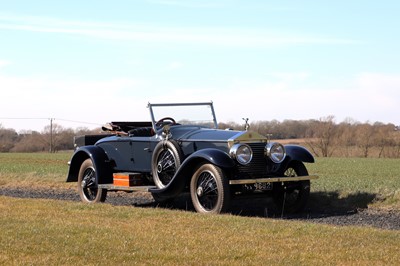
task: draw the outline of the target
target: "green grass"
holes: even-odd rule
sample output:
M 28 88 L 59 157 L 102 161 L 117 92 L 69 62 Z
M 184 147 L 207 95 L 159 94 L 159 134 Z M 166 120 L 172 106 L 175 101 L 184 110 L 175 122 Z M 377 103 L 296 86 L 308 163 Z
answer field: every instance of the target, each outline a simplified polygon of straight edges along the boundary
M 111 265 L 115 264 L 130 265 L 134 264 L 145 265 L 151 264 L 164 265 L 281 265 L 348 264 L 367 265 L 400 265 L 400 231 L 391 231 L 362 227 L 341 227 L 303 222 L 227 215 L 207 216 L 190 212 L 153 208 L 119 207 L 106 204 L 89 205 L 65 201 L 18 199 L 0 196 L 0 265 Z M 400 210 L 400 160 L 380 159 L 317 158 L 317 164 L 306 164 L 310 174 L 318 174 L 320 178 L 312 182 L 311 206 L 333 207 L 341 209 L 360 207 L 391 208 Z M 65 183 L 70 153 L 52 154 L 0 154 L 0 187 L 49 187 L 63 189 L 76 185 Z
M 345 158 L 317 158 L 316 164 L 307 164 L 308 171 L 313 174 L 317 174 L 320 178 L 312 182 L 312 191 L 315 192 L 337 195 L 337 198 L 341 199 L 346 198 L 353 201 L 367 201 L 370 199 L 378 205 L 400 209 L 400 159 Z M 363 202 L 359 203 L 363 206 Z
M 360 191 L 377 193 L 395 189 L 400 189 L 400 159 L 346 158 L 317 158 L 317 162 L 314 164 L 307 164 L 307 167 L 310 173 L 319 175 L 320 179 L 314 182 L 315 184 L 315 190 L 327 190 L 329 191 L 338 190 L 350 192 Z
M 0 241 L 0 264 L 37 265 L 130 265 L 134 264 L 145 265 L 153 264 L 162 265 L 279 265 L 352 264 L 365 265 L 388 264 L 395 265 L 400 263 L 399 245 L 400 241 L 400 232 L 374 229 L 363 227 L 339 227 L 309 223 L 225 215 L 207 216 L 189 212 L 161 209 L 126 207 L 117 207 L 105 204 L 89 205 L 78 203 L 47 200 L 35 200 L 0 197 L 0 227 L 2 231 Z
M 31 186 L 38 187 L 67 187 L 70 185 L 65 183 L 66 177 L 68 170 L 68 162 L 72 155 L 72 153 L 62 152 L 64 153 L 56 153 L 52 154 L 46 153 L 0 153 L 0 186 L 17 187 Z
M 317 174 L 320 178 L 313 181 L 311 186 L 313 194 L 318 197 L 318 201 L 325 201 L 326 204 L 340 205 L 347 204 L 357 207 L 365 207 L 373 202 L 375 206 L 386 206 L 392 208 L 400 209 L 400 159 L 345 158 L 317 158 L 316 164 L 305 164 L 310 174 Z M 56 188 L 70 188 L 75 185 L 70 183 L 65 183 L 68 167 L 67 163 L 73 153 L 57 153 L 53 154 L 45 153 L 0 153 L 0 186 L 9 187 L 34 187 L 45 188 L 49 187 Z

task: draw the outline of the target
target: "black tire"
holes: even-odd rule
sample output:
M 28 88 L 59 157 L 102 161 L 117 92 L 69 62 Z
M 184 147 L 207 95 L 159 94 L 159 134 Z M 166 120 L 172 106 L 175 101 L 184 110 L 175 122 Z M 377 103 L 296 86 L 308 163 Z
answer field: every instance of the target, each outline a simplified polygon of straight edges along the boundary
M 97 184 L 96 176 L 96 172 L 91 159 L 86 159 L 82 164 L 79 171 L 78 180 L 78 192 L 80 197 L 83 202 L 90 203 L 105 202 L 107 194 L 107 190 L 103 189 L 98 189 Z
M 207 214 L 215 214 L 222 213 L 228 211 L 230 204 L 230 197 L 229 182 L 224 173 L 220 168 L 212 164 L 207 163 L 200 166 L 196 171 L 192 177 L 190 184 L 190 192 L 193 205 L 196 211 L 200 213 Z
M 310 193 L 310 180 L 301 181 L 280 183 L 274 183 L 273 192 L 273 199 L 278 211 L 282 214 L 287 213 L 289 214 L 296 213 L 303 211 L 308 201 Z M 296 161 L 292 161 L 287 167 L 284 172 L 284 176 L 291 177 L 300 176 L 304 176 L 308 175 L 308 171 L 302 162 Z
M 183 158 L 179 145 L 173 140 L 166 141 L 162 141 L 157 144 L 153 152 L 152 159 L 152 168 L 153 180 L 157 188 L 164 188 L 170 183 L 176 172 L 179 168 L 182 162 Z

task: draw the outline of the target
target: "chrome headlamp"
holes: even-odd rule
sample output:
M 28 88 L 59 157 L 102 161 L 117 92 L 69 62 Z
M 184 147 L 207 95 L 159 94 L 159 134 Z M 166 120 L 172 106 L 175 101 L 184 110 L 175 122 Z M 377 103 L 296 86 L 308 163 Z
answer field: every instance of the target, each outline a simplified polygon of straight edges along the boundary
M 264 151 L 266 156 L 270 158 L 274 163 L 280 163 L 284 160 L 286 156 L 286 152 L 284 147 L 282 144 L 275 142 L 271 142 L 266 145 Z
M 234 144 L 230 150 L 229 154 L 230 152 L 231 157 L 237 160 L 237 162 L 243 165 L 247 165 L 251 161 L 253 156 L 253 152 L 250 146 L 246 144 Z

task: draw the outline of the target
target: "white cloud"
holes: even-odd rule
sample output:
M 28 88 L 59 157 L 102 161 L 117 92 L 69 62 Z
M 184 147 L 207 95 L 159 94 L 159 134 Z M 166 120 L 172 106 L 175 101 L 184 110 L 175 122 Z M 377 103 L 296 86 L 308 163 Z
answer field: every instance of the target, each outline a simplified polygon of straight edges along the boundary
M 160 42 L 185 43 L 192 43 L 202 45 L 207 45 L 229 47 L 279 47 L 283 45 L 326 44 L 353 44 L 358 42 L 354 40 L 333 37 L 308 35 L 281 31 L 273 31 L 266 29 L 254 29 L 235 27 L 236 28 L 218 27 L 170 27 L 158 25 L 138 25 L 122 23 L 102 23 L 96 22 L 64 20 L 45 17 L 4 15 L 0 13 L 0 29 L 9 30 L 67 34 L 78 35 L 95 38 L 128 41 Z
M 218 121 L 235 121 L 242 124 L 242 117 L 248 117 L 251 121 L 276 119 L 281 121 L 285 119 L 303 120 L 310 119 L 317 119 L 331 115 L 335 116 L 338 123 L 349 117 L 361 122 L 379 122 L 400 124 L 399 110 L 400 102 L 400 75 L 391 75 L 375 73 L 363 73 L 347 81 L 347 88 L 335 87 L 335 83 L 328 87 L 314 87 L 308 84 L 310 74 L 287 73 L 279 75 L 280 79 L 258 83 L 237 80 L 223 88 L 198 86 L 194 87 L 163 87 L 161 92 L 156 89 L 158 85 L 146 80 L 127 79 L 81 80 L 68 77 L 53 79 L 33 77 L 18 78 L 0 75 L 0 83 L 2 87 L 2 103 L 0 107 L 0 117 L 7 118 L 13 117 L 38 118 L 56 118 L 102 124 L 107 122 L 119 120 L 126 121 L 138 121 L 149 120 L 149 111 L 146 107 L 149 100 L 153 103 L 180 102 L 214 102 Z M 38 121 L 0 120 L 1 125 L 18 129 L 28 129 L 41 130 L 49 121 L 45 119 Z M 56 119 L 55 122 L 67 127 L 86 126 L 77 124 L 64 124 Z
M 162 5 L 179 7 L 194 8 L 210 8 L 223 7 L 226 5 L 224 4 L 229 4 L 229 2 L 225 3 L 227 1 L 217 1 L 219 2 L 213 1 L 204 1 L 206 0 L 199 1 L 179 0 L 149 0 L 150 4 L 151 3 Z
M 400 98 L 400 75 L 394 75 L 378 73 L 362 73 L 357 77 L 357 81 L 360 87 L 366 91 L 362 94 L 371 98 L 376 101 L 379 106 L 388 106 L 395 107 L 396 104 L 398 108 L 400 106 L 398 105 Z
M 268 74 L 271 76 L 282 80 L 290 81 L 295 80 L 305 80 L 311 77 L 311 74 L 307 72 L 273 72 Z
M 169 70 L 174 70 L 182 68 L 184 66 L 183 63 L 176 61 L 172 62 L 167 66 L 168 71 Z
M 0 68 L 3 67 L 4 67 L 11 64 L 11 62 L 4 60 L 0 60 Z
M 68 77 L 54 79 L 34 77 L 28 77 L 20 78 L 0 75 L 0 79 L 2 99 L 2 103 L 0 107 L 0 124 L 20 130 L 25 129 L 41 130 L 45 121 L 41 123 L 33 119 L 29 120 L 10 119 L 2 120 L 1 118 L 54 118 L 90 122 L 98 125 L 115 120 L 142 120 L 147 118 L 146 101 L 141 97 L 134 97 L 134 95 L 140 95 L 140 89 L 143 84 L 141 80 L 127 79 L 114 79 L 95 81 L 79 80 Z M 86 126 L 73 124 L 71 127 Z M 87 127 L 94 127 L 91 123 Z
M 357 76 L 352 80 L 347 80 L 347 88 L 333 87 L 336 85 L 319 85 L 320 87 L 309 86 L 307 82 L 299 83 L 298 80 L 293 80 L 293 75 L 282 75 L 287 77 L 281 80 L 259 84 L 254 84 L 246 87 L 243 82 L 232 87 L 229 92 L 216 90 L 212 93 L 221 122 L 230 120 L 241 122 L 241 117 L 248 117 L 253 121 L 257 120 L 316 119 L 330 115 L 334 115 L 339 123 L 349 117 L 362 122 L 378 122 L 400 124 L 399 110 L 400 102 L 400 75 L 392 75 L 368 73 Z

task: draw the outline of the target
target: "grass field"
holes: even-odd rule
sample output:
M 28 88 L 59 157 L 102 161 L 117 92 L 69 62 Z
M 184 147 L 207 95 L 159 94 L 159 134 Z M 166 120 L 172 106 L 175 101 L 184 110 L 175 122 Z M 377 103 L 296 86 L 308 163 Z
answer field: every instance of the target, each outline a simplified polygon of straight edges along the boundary
M 0 185 L 10 187 L 22 187 L 26 186 L 31 187 L 69 187 L 70 184 L 65 183 L 66 177 L 68 170 L 68 162 L 73 152 L 63 152 L 61 153 L 56 153 L 52 154 L 46 153 L 0 153 Z
M 18 199 L 0 196 L 0 265 L 111 265 L 115 264 L 130 265 L 134 264 L 207 265 L 293 265 L 327 264 L 364 265 L 400 265 L 400 231 L 391 231 L 362 227 L 341 227 L 304 222 L 258 218 L 253 218 L 230 215 L 206 216 L 190 212 L 162 209 L 115 206 L 106 204 L 86 205 L 80 203 L 50 200 Z M 312 182 L 311 204 L 324 204 L 338 206 L 349 205 L 369 205 L 375 208 L 400 209 L 400 160 L 378 159 L 356 159 L 326 158 L 318 159 L 316 164 L 307 165 L 310 173 L 319 175 L 320 179 Z M 66 184 L 65 179 L 68 168 L 69 153 L 53 154 L 0 154 L 0 187 L 70 188 L 76 184 Z
M 317 158 L 316 164 L 308 164 L 307 166 L 310 173 L 319 175 L 320 178 L 312 183 L 312 191 L 315 193 L 330 195 L 333 197 L 328 198 L 332 204 L 348 204 L 361 207 L 372 204 L 371 207 L 392 208 L 400 210 L 400 159 L 345 158 Z

